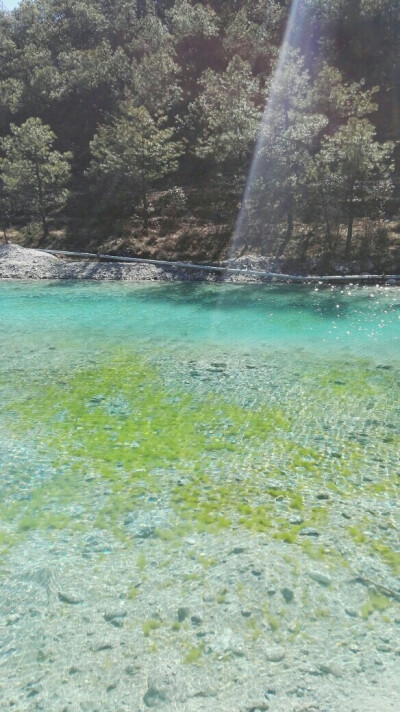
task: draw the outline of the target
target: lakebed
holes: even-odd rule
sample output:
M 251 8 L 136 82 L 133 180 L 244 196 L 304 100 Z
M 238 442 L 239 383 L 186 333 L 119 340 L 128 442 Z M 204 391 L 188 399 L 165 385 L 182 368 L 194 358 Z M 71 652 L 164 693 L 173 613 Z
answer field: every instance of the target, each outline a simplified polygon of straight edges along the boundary
M 0 456 L 2 462 L 0 608 L 2 630 L 0 700 L 3 709 L 72 711 L 168 710 L 312 712 L 395 710 L 399 705 L 400 556 L 399 551 L 399 296 L 395 287 L 332 288 L 198 284 L 137 284 L 6 280 L 0 286 L 1 411 Z

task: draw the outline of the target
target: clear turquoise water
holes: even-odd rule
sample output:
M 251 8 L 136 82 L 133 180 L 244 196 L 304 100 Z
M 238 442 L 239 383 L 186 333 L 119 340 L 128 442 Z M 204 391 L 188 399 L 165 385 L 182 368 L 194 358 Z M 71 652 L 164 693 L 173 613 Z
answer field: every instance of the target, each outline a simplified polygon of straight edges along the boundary
M 220 472 L 220 479 L 233 470 L 239 472 L 244 455 L 255 478 L 267 457 L 270 477 L 283 476 L 283 489 L 299 475 L 298 490 L 308 486 L 306 477 L 318 475 L 322 484 L 335 487 L 343 480 L 348 488 L 373 476 L 370 488 L 381 489 L 380 496 L 393 501 L 399 437 L 399 342 L 400 292 L 392 288 L 313 289 L 308 287 L 201 285 L 140 285 L 77 283 L 33 283 L 7 282 L 0 285 L 0 336 L 1 370 L 0 451 L 6 505 L 13 504 L 13 515 L 6 518 L 7 543 L 12 533 L 53 527 L 42 510 L 54 512 L 54 526 L 71 526 L 71 502 L 57 495 L 61 477 L 70 484 L 71 501 L 79 509 L 75 494 L 86 471 L 118 483 L 118 472 L 144 471 L 145 487 L 164 488 L 167 511 L 173 504 L 172 484 L 166 485 L 171 468 L 194 477 L 199 468 Z M 220 498 L 215 509 L 227 514 L 229 523 L 238 521 L 234 503 Z M 104 526 L 121 527 L 122 511 L 96 521 Z M 139 441 L 134 458 L 126 446 L 126 438 Z M 52 482 L 51 495 L 39 489 L 43 482 Z M 185 502 L 177 514 L 187 521 Z M 158 470 L 157 484 L 146 480 Z M 99 510 L 98 502 L 92 501 L 87 510 Z M 109 438 L 102 437 L 107 430 L 113 431 Z
M 48 339 L 76 340 L 76 348 L 92 340 L 97 347 L 123 339 L 124 343 L 140 348 L 140 343 L 180 343 L 182 348 L 195 343 L 199 344 L 227 345 L 233 348 L 272 347 L 310 348 L 314 354 L 330 352 L 332 357 L 345 352 L 357 356 L 372 355 L 377 358 L 398 358 L 400 298 L 395 288 L 355 288 L 342 291 L 336 288 L 228 286 L 184 285 L 138 285 L 78 283 L 10 283 L 1 284 L 1 321 L 2 339 L 15 338 L 15 348 L 23 338 L 33 338 L 35 349 Z
M 324 658 L 344 664 L 351 691 L 355 674 L 361 690 L 376 673 L 376 645 L 390 646 L 381 670 L 390 672 L 397 662 L 394 640 L 399 601 L 381 590 L 355 581 L 361 575 L 397 591 L 400 573 L 399 508 L 398 499 L 400 428 L 400 291 L 390 288 L 317 289 L 305 287 L 262 286 L 3 282 L 0 286 L 0 622 L 6 631 L 0 704 L 24 710 L 67 708 L 72 699 L 87 709 L 123 710 L 122 699 L 141 710 L 150 677 L 160 665 L 206 689 L 217 672 L 226 703 L 212 696 L 203 709 L 234 709 L 238 664 L 244 676 L 239 690 L 246 709 L 257 685 L 257 700 L 275 680 L 265 667 L 265 650 L 279 643 L 288 655 L 278 686 L 283 696 L 276 710 L 288 710 L 285 688 L 303 687 L 303 673 L 296 679 L 299 659 L 311 670 Z M 177 612 L 181 606 L 200 612 L 204 623 L 181 622 Z M 104 619 L 104 610 L 124 608 L 124 619 Z M 321 677 L 310 673 L 308 689 L 318 696 Z M 332 677 L 330 699 L 342 699 Z M 64 592 L 76 595 L 77 605 L 65 603 Z M 363 666 L 355 662 L 354 645 L 363 657 Z M 293 602 L 280 595 L 290 587 Z M 258 684 L 252 671 L 264 670 Z M 240 650 L 232 653 L 231 636 Z M 330 584 L 317 579 L 321 570 Z

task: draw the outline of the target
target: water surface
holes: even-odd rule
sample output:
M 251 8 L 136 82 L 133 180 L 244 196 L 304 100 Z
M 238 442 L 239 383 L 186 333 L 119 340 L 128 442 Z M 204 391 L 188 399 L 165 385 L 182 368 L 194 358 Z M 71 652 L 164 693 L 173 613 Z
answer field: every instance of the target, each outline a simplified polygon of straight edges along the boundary
M 126 709 L 124 699 L 149 706 L 148 671 L 169 665 L 200 688 L 221 665 L 218 709 L 231 709 L 233 670 L 242 666 L 242 704 L 250 704 L 246 665 L 258 670 L 271 646 L 284 648 L 291 682 L 276 703 L 276 709 L 291 710 L 290 695 L 302 649 L 309 646 L 308 656 L 337 661 L 339 638 L 345 652 L 356 640 L 366 665 L 355 667 L 356 653 L 348 652 L 348 674 L 366 675 L 359 685 L 367 687 L 378 645 L 388 646 L 387 670 L 392 671 L 391 644 L 396 616 L 400 572 L 398 498 L 400 421 L 399 348 L 400 296 L 396 288 L 323 288 L 271 286 L 57 283 L 4 282 L 0 286 L 0 410 L 2 613 L 9 636 L 4 666 L 10 685 L 1 692 L 7 705 L 14 694 L 21 709 L 48 709 L 68 694 L 84 705 L 98 704 L 102 710 Z M 111 638 L 106 667 L 119 682 L 115 689 L 90 661 L 98 649 L 104 658 L 98 636 Z M 63 695 L 58 692 L 64 671 L 58 646 L 62 645 L 69 665 L 80 658 L 83 674 L 68 674 Z M 133 694 L 122 658 L 134 656 L 133 648 L 141 653 Z M 45 681 L 35 695 L 37 707 L 30 700 L 29 680 L 42 675 Z M 311 674 L 309 690 L 317 700 L 321 686 Z M 109 605 L 121 611 L 121 617 L 106 616 Z M 339 702 L 332 683 L 331 704 Z M 208 703 L 202 709 L 215 709 L 215 697 Z M 267 685 L 268 668 L 258 684 Z M 163 700 L 174 708 L 178 698 Z

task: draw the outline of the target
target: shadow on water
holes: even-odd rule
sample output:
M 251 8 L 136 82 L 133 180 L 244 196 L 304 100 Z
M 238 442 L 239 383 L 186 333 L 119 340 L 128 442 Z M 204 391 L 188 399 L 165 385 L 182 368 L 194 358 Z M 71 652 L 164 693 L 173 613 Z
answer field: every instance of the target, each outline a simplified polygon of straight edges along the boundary
M 123 293 L 115 292 L 116 299 L 120 296 L 126 299 L 140 299 L 147 303 L 160 304 L 172 303 L 177 307 L 195 306 L 198 310 L 211 311 L 232 311 L 252 309 L 262 312 L 271 308 L 275 311 L 307 312 L 323 319 L 336 317 L 339 312 L 341 316 L 363 309 L 368 305 L 379 311 L 379 306 L 372 301 L 370 290 L 354 290 L 350 299 L 350 290 L 325 286 L 316 289 L 305 285 L 241 285 L 180 283 L 176 284 L 151 284 L 143 285 L 125 285 Z M 384 305 L 391 310 L 400 307 L 398 304 Z M 96 298 L 101 298 L 101 294 L 96 290 Z
M 116 305 L 121 301 L 127 303 L 131 300 L 154 305 L 172 305 L 179 308 L 195 307 L 198 312 L 231 312 L 251 309 L 260 313 L 271 310 L 275 312 L 311 315 L 318 319 L 325 320 L 355 314 L 359 311 L 378 314 L 383 308 L 390 313 L 400 309 L 400 304 L 394 299 L 389 301 L 383 291 L 378 293 L 373 289 L 357 287 L 346 288 L 327 286 L 311 287 L 307 285 L 267 285 L 184 283 L 130 283 L 115 281 L 104 283 L 90 280 L 96 273 L 98 266 L 93 264 L 87 273 L 88 280 L 62 280 L 38 284 L 25 295 L 18 285 L 7 292 L 11 297 L 15 294 L 29 302 L 44 300 L 50 292 L 51 299 L 65 303 L 78 301 L 82 299 L 97 302 L 115 300 Z M 383 305 L 380 299 L 372 298 L 381 295 L 385 297 Z

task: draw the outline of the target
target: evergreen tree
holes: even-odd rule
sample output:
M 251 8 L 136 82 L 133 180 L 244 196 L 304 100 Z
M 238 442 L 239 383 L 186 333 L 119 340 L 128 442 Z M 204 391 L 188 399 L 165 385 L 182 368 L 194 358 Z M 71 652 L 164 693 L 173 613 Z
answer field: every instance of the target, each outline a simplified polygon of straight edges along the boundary
M 362 211 L 368 201 L 370 204 L 385 200 L 391 195 L 392 187 L 389 178 L 393 168 L 391 158 L 393 151 L 393 144 L 389 142 L 382 144 L 376 141 L 376 132 L 372 124 L 367 120 L 353 117 L 333 135 L 327 138 L 323 143 L 318 160 L 320 167 L 325 170 L 324 179 L 330 193 L 334 195 L 342 206 L 347 222 L 347 230 L 345 250 L 345 258 L 349 258 L 351 254 L 354 219 L 356 212 Z
M 148 190 L 151 185 L 177 170 L 179 158 L 182 152 L 181 144 L 174 140 L 174 129 L 163 127 L 163 121 L 153 119 L 145 107 L 136 107 L 129 102 L 121 107 L 121 116 L 110 124 L 101 126 L 91 143 L 92 160 L 88 173 L 90 178 L 104 187 L 108 185 L 108 198 L 111 202 L 123 199 L 129 204 L 134 196 L 139 194 L 142 200 L 145 232 L 147 232 L 149 215 L 148 210 Z
M 257 241 L 263 243 L 265 227 L 272 227 L 283 218 L 287 219 L 285 236 L 277 250 L 277 256 L 281 256 L 293 235 L 295 215 L 304 194 L 304 185 L 309 163 L 321 132 L 328 123 L 327 118 L 316 110 L 310 76 L 300 55 L 295 52 L 289 52 L 283 67 L 279 69 L 269 88 L 267 110 L 262 124 L 250 189 L 246 199 L 244 227 L 248 235 L 252 234 Z
M 229 174 L 234 170 L 246 170 L 257 135 L 261 120 L 260 97 L 260 88 L 258 80 L 253 78 L 249 64 L 236 55 L 231 61 L 223 75 L 210 70 L 206 71 L 199 82 L 203 89 L 193 109 L 198 109 L 203 130 L 195 152 L 199 157 L 208 159 Z
M 70 179 L 70 163 L 71 155 L 66 153 L 62 154 L 53 148 L 56 137 L 48 125 L 44 125 L 39 118 L 30 118 L 20 127 L 11 124 L 11 135 L 2 139 L 0 143 L 0 150 L 4 157 L 0 159 L 0 175 L 4 200 L 8 201 L 9 206 L 19 204 L 18 212 L 22 213 L 29 219 L 38 217 L 41 219 L 44 237 L 48 236 L 48 212 L 61 207 L 65 204 L 68 195 L 67 186 Z
M 23 0 L 13 12 L 0 11 L 0 138 L 10 136 L 10 123 L 22 127 L 30 117 L 36 117 L 56 131 L 58 151 L 73 151 L 72 189 L 85 215 L 90 218 L 89 191 L 107 180 L 107 192 L 121 212 L 130 213 L 132 196 L 138 196 L 140 179 L 123 179 L 123 139 L 115 137 L 126 119 L 120 108 L 125 101 L 134 111 L 146 111 L 155 131 L 170 131 L 165 143 L 172 147 L 179 139 L 187 148 L 183 156 L 179 147 L 180 181 L 191 180 L 193 189 L 207 176 L 226 201 L 225 216 L 237 212 L 238 182 L 228 186 L 230 176 L 246 177 L 257 132 L 264 90 L 270 103 L 257 146 L 257 162 L 250 190 L 246 193 L 244 224 L 252 240 L 265 241 L 267 233 L 275 240 L 283 233 L 277 250 L 280 254 L 294 234 L 295 219 L 325 222 L 326 242 L 331 243 L 338 224 L 346 220 L 350 243 L 353 222 L 348 214 L 351 203 L 343 194 L 345 161 L 330 159 L 326 142 L 354 118 L 371 120 L 381 143 L 400 138 L 400 4 L 391 0 L 299 0 L 300 21 L 289 39 L 299 54 L 288 56 L 276 82 L 272 78 L 292 4 L 289 0 Z M 87 174 L 92 143 L 119 156 L 119 169 L 96 174 L 93 163 Z M 354 213 L 373 216 L 377 200 L 368 192 L 354 200 Z M 145 182 L 148 187 L 170 188 L 170 170 L 154 172 Z M 385 167 L 380 178 L 378 166 L 373 176 L 377 194 L 388 195 Z M 12 220 L 30 200 L 8 205 L 7 212 Z M 396 148 L 395 182 L 400 167 L 400 149 Z M 202 210 L 201 198 L 193 198 L 193 211 Z M 286 222 L 285 236 L 280 227 Z

